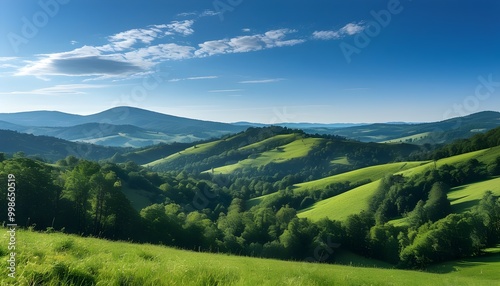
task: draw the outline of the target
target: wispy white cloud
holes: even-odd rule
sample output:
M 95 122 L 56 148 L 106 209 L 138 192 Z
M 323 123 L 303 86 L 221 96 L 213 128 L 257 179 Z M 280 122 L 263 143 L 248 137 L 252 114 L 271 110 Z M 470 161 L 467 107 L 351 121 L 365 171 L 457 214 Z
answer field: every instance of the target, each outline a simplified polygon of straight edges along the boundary
M 175 16 L 179 17 L 184 17 L 193 16 L 197 15 L 197 12 L 182 12 L 184 13 L 180 13 Z
M 253 80 L 241 81 L 238 83 L 245 84 L 260 84 L 269 83 L 273 83 L 285 80 L 284 78 L 273 78 L 275 79 L 271 79 Z
M 231 38 L 207 41 L 194 46 L 179 42 L 175 43 L 177 36 L 185 37 L 194 33 L 194 20 L 184 20 L 180 21 L 173 21 L 167 24 L 151 25 L 144 28 L 131 29 L 106 37 L 107 43 L 100 46 L 91 46 L 87 45 L 64 52 L 37 55 L 36 60 L 24 61 L 20 67 L 8 66 L 4 64 L 3 67 L 15 70 L 12 74 L 19 76 L 34 76 L 47 81 L 52 76 L 74 76 L 87 77 L 87 80 L 134 78 L 134 75 L 147 73 L 160 63 L 172 60 L 181 60 L 206 57 L 222 54 L 235 53 L 245 53 L 274 48 L 298 45 L 307 40 L 289 36 L 298 32 L 292 29 L 283 29 L 271 30 L 261 34 L 236 36 Z M 214 15 L 213 11 L 207 10 L 201 14 Z M 12 58 L 0 58 L 0 62 L 6 62 Z M 192 80 L 192 77 L 187 79 L 175 79 L 171 81 L 186 80 Z M 76 40 L 71 42 L 76 44 Z
M 317 31 L 313 32 L 313 38 L 315 39 L 324 40 L 339 39 L 343 38 L 347 36 L 351 36 L 359 33 L 363 31 L 366 27 L 366 26 L 363 22 L 360 22 L 356 23 L 350 23 L 346 25 L 340 29 L 336 30 L 331 30 Z
M 218 12 L 210 10 L 207 10 L 203 11 L 200 15 L 200 17 L 206 17 L 217 16 L 222 12 Z
M 0 93 L 1 94 L 15 95 L 22 94 L 45 95 L 72 95 L 85 94 L 84 90 L 89 89 L 93 89 L 106 87 L 105 85 L 101 85 L 79 84 L 72 84 L 68 85 L 58 85 L 50 87 L 31 90 L 25 91 L 1 92 Z
M 208 10 L 208 9 L 200 13 L 201 12 L 192 11 L 194 12 L 186 12 L 180 13 L 175 16 L 179 17 L 207 17 L 216 16 L 220 14 L 222 12 L 217 12 L 212 10 Z
M 0 57 L 0 69 L 5 70 L 7 71 L 2 71 L 2 73 L 0 73 L 0 77 L 8 76 L 12 76 L 13 75 L 15 70 L 19 69 L 21 67 L 19 61 L 20 60 L 16 57 Z
M 244 90 L 242 89 L 223 89 L 221 90 L 210 90 L 207 92 L 214 93 L 223 93 L 236 92 L 240 92 Z
M 194 24 L 194 20 L 186 20 L 182 21 L 174 21 L 169 24 L 165 25 L 165 26 L 168 30 L 165 35 L 172 35 L 176 33 L 186 36 L 190 35 L 194 33 L 194 29 L 193 31 L 192 26 Z
M 201 80 L 212 79 L 216 79 L 219 77 L 217 76 L 196 76 L 196 77 L 178 78 L 170 79 L 169 82 L 175 82 L 187 80 Z
M 288 46 L 292 46 L 306 42 L 302 39 L 291 39 L 289 40 L 285 39 L 287 35 L 297 32 L 296 30 L 288 29 L 278 29 L 269 31 L 263 34 L 259 34 L 247 36 L 240 36 L 228 39 L 207 41 L 198 45 L 199 49 L 194 52 L 195 56 L 200 57 L 205 57 L 220 54 L 249 52 L 278 47 Z
M 18 69 L 15 75 L 22 76 L 30 75 L 42 78 L 49 76 L 92 76 L 101 78 L 118 77 L 127 77 L 148 71 L 160 62 L 168 60 L 177 60 L 191 58 L 194 47 L 180 45 L 172 43 L 165 43 L 153 45 L 154 41 L 170 35 L 178 34 L 184 36 L 191 35 L 194 31 L 191 27 L 195 21 L 188 20 L 184 21 L 174 21 L 168 24 L 152 25 L 143 29 L 133 29 L 118 33 L 108 37 L 108 43 L 101 46 L 85 46 L 66 52 L 38 55 L 38 60 L 26 62 L 24 66 Z
M 0 62 L 13 61 L 19 59 L 16 57 L 0 57 Z

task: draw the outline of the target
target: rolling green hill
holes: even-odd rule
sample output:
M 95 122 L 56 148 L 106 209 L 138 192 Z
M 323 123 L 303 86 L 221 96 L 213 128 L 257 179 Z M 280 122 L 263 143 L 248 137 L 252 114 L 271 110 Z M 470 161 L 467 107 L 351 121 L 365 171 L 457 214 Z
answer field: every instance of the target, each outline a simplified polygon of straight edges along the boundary
M 427 162 L 400 162 L 396 163 L 392 163 L 367 167 L 344 173 L 316 180 L 293 185 L 295 193 L 306 192 L 316 190 L 324 189 L 331 185 L 336 183 L 349 182 L 352 184 L 356 185 L 362 182 L 368 183 L 371 181 L 375 181 L 380 179 L 386 175 L 395 173 L 401 171 L 411 169 L 426 163 Z M 274 193 L 254 198 L 248 201 L 247 206 L 250 207 L 257 205 L 265 200 L 277 195 L 278 194 Z
M 314 135 L 308 135 L 301 131 L 278 127 L 267 127 L 265 128 L 251 128 L 244 132 L 207 143 L 201 143 L 142 165 L 156 171 L 178 170 L 182 169 L 194 172 L 228 175 L 229 174 L 250 172 L 272 175 L 277 173 L 296 174 L 305 170 L 316 169 L 319 173 L 315 178 L 321 175 L 327 176 L 363 167 L 392 161 L 398 157 L 404 157 L 421 149 L 417 146 L 406 144 L 382 144 L 357 142 L 343 138 Z
M 453 212 L 459 213 L 467 210 L 478 203 L 484 195 L 487 190 L 492 191 L 496 195 L 500 196 L 500 178 L 495 178 L 488 180 L 484 181 L 466 185 L 454 188 L 448 193 L 448 198 L 451 203 Z
M 388 174 L 392 174 L 397 172 L 402 171 L 416 167 L 427 163 L 425 162 L 400 162 L 396 163 L 392 163 L 380 165 L 372 166 L 355 170 L 345 173 L 313 181 L 298 184 L 294 185 L 298 188 L 295 191 L 299 192 L 302 191 L 325 188 L 327 185 L 340 182 L 347 181 L 352 183 L 356 183 L 367 180 L 374 181 L 379 179 L 383 177 Z
M 257 168 L 272 163 L 283 163 L 294 159 L 306 157 L 311 151 L 322 143 L 324 139 L 318 138 L 307 138 L 299 137 L 295 134 L 292 134 L 287 137 L 295 137 L 295 141 L 275 148 L 274 150 L 266 151 L 254 156 L 256 158 L 251 158 L 242 160 L 237 163 L 221 167 L 215 168 L 210 171 L 204 171 L 207 172 L 211 172 L 215 174 L 229 174 L 239 169 L 248 168 Z M 241 150 L 249 150 L 260 149 L 254 145 L 263 145 L 259 142 L 240 149 Z M 273 142 L 283 138 L 271 138 L 274 140 L 268 140 Z
M 381 180 L 378 180 L 371 183 L 358 187 L 347 192 L 321 201 L 306 209 L 298 213 L 298 217 L 308 218 L 315 221 L 325 217 L 334 220 L 344 220 L 350 215 L 359 213 L 364 210 L 368 209 L 370 201 Z
M 428 269 L 434 273 L 428 272 L 335 265 L 300 262 L 293 262 L 186 251 L 159 246 L 134 244 L 122 242 L 113 242 L 92 238 L 83 238 L 76 236 L 57 233 L 46 234 L 26 231 L 18 229 L 16 233 L 16 271 L 15 278 L 7 277 L 8 269 L 4 268 L 0 280 L 2 284 L 30 285 L 193 285 L 419 285 L 494 285 L 499 279 L 500 256 L 495 250 L 488 256 L 435 265 Z M 7 260 L 8 254 L 6 250 L 1 251 L 2 260 Z M 8 237 L 4 235 L 1 240 L 4 245 L 8 244 Z
M 318 220 L 325 217 L 337 220 L 343 220 L 352 214 L 357 214 L 363 210 L 367 210 L 371 199 L 380 181 L 378 180 L 351 190 L 347 192 L 331 198 L 318 202 L 312 206 L 300 212 L 297 216 Z M 405 176 L 410 176 L 422 173 L 428 170 L 436 167 L 440 167 L 446 164 L 453 165 L 461 163 L 471 159 L 477 159 L 479 162 L 488 163 L 492 162 L 496 157 L 500 155 L 500 146 L 497 147 L 476 151 L 442 159 L 435 162 L 414 162 L 405 170 L 397 170 L 392 174 L 401 174 Z M 461 203 L 459 207 L 455 207 L 455 210 L 463 210 L 463 206 L 470 207 L 473 202 L 480 199 L 482 195 L 488 188 L 492 188 L 492 191 L 496 191 L 498 187 L 492 187 L 492 183 L 488 181 L 490 183 L 477 183 L 467 187 L 462 187 L 459 192 L 454 194 L 450 199 L 458 200 L 451 203 L 456 204 Z M 385 167 L 381 166 L 376 168 L 372 167 L 375 170 L 379 168 L 390 170 L 390 164 Z M 351 178 L 352 172 L 346 174 L 347 178 Z M 335 178 L 341 180 L 342 174 Z M 493 183 L 499 182 L 494 179 Z M 361 170 L 356 171 L 361 173 Z

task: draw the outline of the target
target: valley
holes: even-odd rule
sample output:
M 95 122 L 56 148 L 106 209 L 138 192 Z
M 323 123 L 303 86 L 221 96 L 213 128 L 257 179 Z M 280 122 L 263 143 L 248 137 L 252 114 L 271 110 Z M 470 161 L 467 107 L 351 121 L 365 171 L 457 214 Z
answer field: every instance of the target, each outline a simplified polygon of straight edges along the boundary
M 387 285 L 387 275 L 397 285 L 412 275 L 418 281 L 437 281 L 459 285 L 485 285 L 498 278 L 494 271 L 498 260 L 500 198 L 500 127 L 448 143 L 416 144 L 415 139 L 431 135 L 424 130 L 416 135 L 395 134 L 384 143 L 364 142 L 338 135 L 311 134 L 304 130 L 278 126 L 250 127 L 199 141 L 148 144 L 139 148 L 130 140 L 155 140 L 167 134 L 142 128 L 153 124 L 144 120 L 142 126 L 83 123 L 90 128 L 107 128 L 106 136 L 88 139 L 96 143 L 108 140 L 116 142 L 116 147 L 77 142 L 7 130 L 0 131 L 0 180 L 6 180 L 8 174 L 15 174 L 17 187 L 23 190 L 16 198 L 16 219 L 18 226 L 20 284 L 45 283 L 91 285 L 96 283 L 218 285 L 274 285 L 279 280 L 295 285 L 355 284 Z M 65 128 L 66 136 L 74 136 L 82 129 L 67 127 L 42 127 L 38 129 Z M 7 204 L 5 182 L 0 184 L 0 204 Z M 263 275 L 253 276 L 244 265 L 255 265 Z M 21 116 L 11 126 L 29 121 Z M 365 125 L 341 128 L 372 128 Z M 81 121 L 82 117 L 71 117 L 67 120 Z M 480 269 L 485 275 L 479 275 L 471 269 Z M 39 124 L 51 123 L 49 116 Z M 217 260 L 216 266 L 204 261 Z M 132 123 L 129 118 L 120 123 Z M 450 123 L 435 123 L 447 127 Z

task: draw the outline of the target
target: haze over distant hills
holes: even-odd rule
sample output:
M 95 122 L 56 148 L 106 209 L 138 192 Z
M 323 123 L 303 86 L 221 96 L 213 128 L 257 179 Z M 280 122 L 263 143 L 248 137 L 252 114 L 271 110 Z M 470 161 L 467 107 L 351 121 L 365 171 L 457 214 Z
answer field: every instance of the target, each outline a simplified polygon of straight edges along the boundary
M 0 114 L 0 129 L 6 129 L 31 134 L 52 136 L 66 140 L 93 143 L 106 146 L 141 147 L 160 143 L 183 142 L 191 142 L 219 137 L 226 134 L 239 132 L 244 130 L 249 126 L 238 126 L 230 124 L 191 119 L 173 116 L 131 107 L 117 107 L 95 114 L 85 116 L 69 114 L 55 111 L 38 111 L 7 114 Z
M 215 138 L 244 131 L 249 127 L 263 127 L 268 125 L 259 123 L 239 122 L 232 124 L 184 118 L 132 107 L 117 107 L 99 113 L 85 116 L 71 114 L 55 111 L 38 111 L 0 114 L 0 129 L 16 131 L 29 134 L 50 136 L 70 141 L 90 143 L 104 146 L 125 147 L 143 147 L 163 143 L 171 143 L 175 142 L 188 143 Z M 438 122 L 424 123 L 410 123 L 400 122 L 365 124 L 341 123 L 322 124 L 314 123 L 278 123 L 274 125 L 296 129 L 301 129 L 310 134 L 323 134 L 338 135 L 364 142 L 404 142 L 418 144 L 429 143 L 433 144 L 450 142 L 456 139 L 469 137 L 476 133 L 487 131 L 500 125 L 500 112 L 486 111 L 462 117 L 454 118 Z

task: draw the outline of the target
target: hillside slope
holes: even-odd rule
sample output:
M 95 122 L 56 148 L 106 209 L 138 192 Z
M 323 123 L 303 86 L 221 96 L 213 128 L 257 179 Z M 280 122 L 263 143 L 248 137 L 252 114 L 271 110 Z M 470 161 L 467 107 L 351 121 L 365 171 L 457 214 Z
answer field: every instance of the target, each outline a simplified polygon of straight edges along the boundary
M 326 217 L 330 219 L 340 220 L 344 220 L 350 215 L 359 213 L 364 210 L 368 210 L 369 204 L 381 180 L 378 180 L 359 187 L 334 197 L 323 200 L 306 209 L 301 211 L 297 216 L 317 220 Z M 405 176 L 412 176 L 418 174 L 422 174 L 437 167 L 438 168 L 444 165 L 456 165 L 467 161 L 471 159 L 475 159 L 483 163 L 488 164 L 494 161 L 496 157 L 500 155 L 500 146 L 496 147 L 472 152 L 441 159 L 435 162 L 420 163 L 409 169 L 402 171 L 397 171 L 392 174 L 401 174 Z M 481 196 L 484 192 L 480 194 L 469 197 L 470 201 L 477 196 Z M 467 192 L 476 192 L 471 188 L 464 190 Z M 467 196 L 462 191 L 461 196 Z M 468 196 L 473 194 L 466 194 Z
M 167 157 L 159 159 L 144 165 L 155 170 L 171 170 L 186 169 L 202 172 L 207 171 L 220 174 L 227 174 L 252 169 L 256 171 L 268 168 L 272 171 L 279 166 L 279 170 L 296 170 L 313 165 L 323 168 L 338 168 L 344 170 L 352 169 L 372 164 L 376 162 L 387 162 L 399 157 L 404 157 L 420 148 L 416 146 L 407 144 L 386 144 L 364 143 L 350 140 L 340 137 L 326 137 L 307 135 L 302 131 L 279 127 L 267 127 L 265 128 L 250 128 L 246 131 L 233 136 L 228 136 L 220 140 L 199 144 Z
M 106 147 L 96 145 L 72 142 L 52 137 L 44 136 L 38 136 L 5 130 L 0 130 L 0 152 L 8 153 L 12 154 L 18 152 L 23 152 L 29 156 L 38 156 L 47 160 L 54 161 L 64 158 L 71 155 L 80 158 L 92 160 L 97 160 L 106 159 L 112 157 L 114 154 L 127 151 L 129 149 L 123 148 Z

